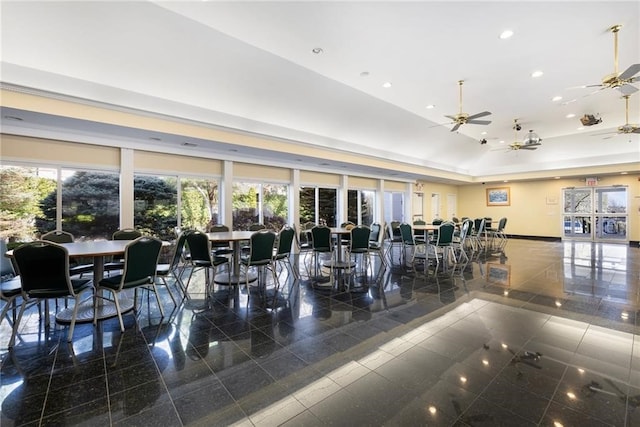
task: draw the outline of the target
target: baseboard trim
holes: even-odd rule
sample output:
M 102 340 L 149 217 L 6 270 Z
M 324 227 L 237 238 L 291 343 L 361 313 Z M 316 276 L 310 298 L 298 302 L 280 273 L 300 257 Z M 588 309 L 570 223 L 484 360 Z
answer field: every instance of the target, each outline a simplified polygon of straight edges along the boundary
M 508 238 L 518 239 L 533 240 L 545 241 L 554 242 L 559 242 L 563 240 L 559 237 L 537 236 L 515 235 L 508 235 Z

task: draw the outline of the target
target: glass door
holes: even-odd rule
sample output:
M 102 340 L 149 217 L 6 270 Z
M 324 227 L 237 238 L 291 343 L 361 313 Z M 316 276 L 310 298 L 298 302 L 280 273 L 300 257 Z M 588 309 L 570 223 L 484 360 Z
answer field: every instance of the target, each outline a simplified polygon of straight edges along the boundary
M 599 241 L 626 241 L 627 207 L 627 187 L 621 186 L 614 187 L 582 188 L 567 188 L 563 190 L 564 207 L 563 224 L 563 237 L 571 239 L 579 239 Z

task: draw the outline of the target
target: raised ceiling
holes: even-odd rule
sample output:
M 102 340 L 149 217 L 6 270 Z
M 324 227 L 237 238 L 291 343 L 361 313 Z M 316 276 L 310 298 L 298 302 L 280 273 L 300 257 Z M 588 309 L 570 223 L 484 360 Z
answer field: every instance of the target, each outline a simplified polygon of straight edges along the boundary
M 5 87 L 33 90 L 191 121 L 202 124 L 239 130 L 426 167 L 424 177 L 437 177 L 441 171 L 471 178 L 545 170 L 554 175 L 563 169 L 640 162 L 640 135 L 593 135 L 614 131 L 626 122 L 624 101 L 618 90 L 575 87 L 599 82 L 614 70 L 614 38 L 608 28 L 619 23 L 619 72 L 640 61 L 640 1 L 572 2 L 220 2 L 216 1 L 134 2 L 2 2 L 2 82 Z M 455 133 L 445 116 L 459 113 L 458 80 L 464 80 L 463 111 L 470 114 L 491 110 L 488 126 L 465 124 Z M 3 131 L 28 133 L 25 129 L 51 126 L 41 114 L 19 123 L 5 121 L 5 116 L 21 112 L 3 109 Z M 523 139 L 530 128 L 544 139 L 536 151 L 508 151 L 508 143 Z M 630 123 L 640 123 L 640 91 L 630 97 Z M 83 129 L 82 124 L 69 121 L 61 125 L 70 133 L 110 132 L 104 128 Z M 116 134 L 150 143 L 146 135 L 128 129 L 110 129 Z M 603 123 L 580 129 L 583 114 L 597 115 Z M 221 149 L 214 141 L 198 141 L 197 151 Z M 516 117 L 524 129 L 516 135 L 511 126 Z M 509 29 L 515 34 L 507 40 L 499 39 L 500 32 Z M 166 136 L 160 144 L 181 143 Z M 544 75 L 534 78 L 530 75 L 539 69 Z M 273 159 L 283 159 L 283 153 L 273 153 Z M 330 165 L 350 169 L 349 165 Z

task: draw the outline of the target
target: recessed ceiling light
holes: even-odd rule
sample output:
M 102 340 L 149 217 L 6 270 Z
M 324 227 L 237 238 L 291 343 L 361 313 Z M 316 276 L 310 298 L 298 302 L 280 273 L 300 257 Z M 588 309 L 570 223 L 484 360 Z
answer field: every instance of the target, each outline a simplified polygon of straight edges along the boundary
M 553 178 L 555 179 L 560 179 L 561 177 L 560 176 L 556 176 L 556 177 Z
M 23 119 L 19 117 L 15 116 L 5 115 L 4 118 L 8 120 L 21 121 L 23 121 Z
M 319 47 L 315 47 L 317 48 L 313 48 L 312 51 L 315 54 L 319 54 L 323 53 L 323 49 Z
M 584 127 L 579 127 L 575 129 L 579 131 L 584 130 Z
M 621 172 L 622 175 L 625 175 L 629 173 L 625 171 L 626 172 Z
M 500 140 L 499 142 L 500 144 L 504 144 L 506 142 L 504 140 Z
M 486 135 L 487 133 L 488 132 L 485 131 L 481 132 L 481 135 Z
M 238 152 L 238 149 L 232 148 L 231 148 L 227 151 L 234 152 Z
M 514 34 L 512 30 L 504 30 L 499 36 L 500 39 L 507 39 L 513 36 L 513 34 Z
M 435 105 L 431 104 L 429 105 L 428 106 L 427 104 L 426 109 L 431 109 L 435 108 Z
M 574 113 L 570 113 L 565 116 L 567 118 L 574 118 L 575 116 L 575 114 Z
M 187 147 L 197 147 L 197 144 L 188 142 L 184 142 L 180 145 Z
M 536 78 L 541 77 L 543 74 L 543 72 L 539 70 L 537 70 L 531 73 L 531 77 Z
M 367 77 L 371 74 L 367 71 L 364 71 L 360 73 L 360 76 L 363 77 Z
M 157 141 L 161 141 L 161 138 L 157 137 L 149 137 L 150 140 Z
M 381 85 L 385 88 L 390 88 L 392 85 L 392 83 L 390 82 L 386 82 Z
M 559 101 L 563 99 L 563 97 L 561 96 L 554 96 L 552 99 L 553 102 Z

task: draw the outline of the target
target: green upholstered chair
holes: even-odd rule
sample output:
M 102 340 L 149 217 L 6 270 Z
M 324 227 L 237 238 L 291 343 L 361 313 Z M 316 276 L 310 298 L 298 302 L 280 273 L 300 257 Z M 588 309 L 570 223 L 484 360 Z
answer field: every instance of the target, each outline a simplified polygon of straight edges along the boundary
M 27 307 L 37 304 L 43 300 L 63 298 L 74 299 L 74 304 L 67 337 L 68 342 L 72 341 L 78 308 L 81 302 L 81 296 L 86 292 L 93 292 L 90 279 L 71 279 L 69 271 L 69 255 L 67 249 L 54 242 L 39 240 L 22 245 L 14 250 L 13 255 L 21 281 L 21 293 L 23 301 L 16 321 L 14 325 L 9 347 L 13 346 L 22 316 Z M 45 326 L 49 327 L 49 313 L 45 313 Z
M 278 234 L 277 239 L 276 249 L 274 253 L 274 260 L 276 264 L 284 264 L 285 268 L 287 268 L 289 273 L 295 278 L 300 278 L 298 269 L 294 268 L 293 264 L 291 261 L 291 254 L 293 243 L 295 239 L 296 233 L 294 229 L 288 225 L 284 225 Z
M 214 281 L 217 271 L 218 266 L 230 263 L 230 258 L 219 255 L 215 255 L 216 251 L 212 251 L 212 245 L 207 235 L 199 231 L 193 231 L 186 235 L 185 241 L 189 249 L 190 256 L 191 270 L 185 288 L 186 293 L 194 273 L 201 270 L 205 271 L 205 288 L 209 296 L 213 291 Z M 231 271 L 230 267 L 227 270 L 230 277 Z M 213 270 L 212 274 L 209 270 Z M 229 276 L 229 284 L 231 281 Z
M 146 236 L 142 236 L 132 241 L 125 247 L 123 271 L 119 274 L 102 279 L 96 287 L 96 302 L 94 306 L 94 324 L 97 323 L 98 304 L 101 298 L 114 303 L 122 332 L 125 331 L 119 299 L 119 294 L 132 289 L 134 293 L 134 311 L 136 310 L 137 298 L 137 290 L 141 288 L 154 292 L 161 315 L 164 318 L 164 311 L 155 284 L 155 279 L 159 257 L 162 246 L 162 242 L 158 239 Z
M 183 298 L 187 296 L 185 287 L 181 277 L 184 270 L 182 266 L 184 250 L 186 241 L 186 237 L 189 233 L 188 231 L 180 233 L 178 237 L 171 258 L 170 263 L 166 264 L 165 263 L 157 265 L 156 276 L 160 278 L 166 287 L 173 302 L 177 306 L 176 300 L 170 288 L 167 278 L 173 278 L 176 286 L 183 295 Z
M 240 263 L 241 271 L 244 270 L 245 284 L 250 295 L 249 283 L 251 277 L 250 269 L 257 269 L 257 281 L 258 291 L 264 301 L 266 301 L 267 287 L 267 271 L 271 272 L 274 285 L 274 289 L 273 306 L 275 307 L 279 285 L 278 279 L 275 270 L 274 254 L 277 250 L 276 243 L 276 233 L 271 230 L 262 230 L 254 232 L 251 236 L 248 255 L 244 256 L 240 259 Z

